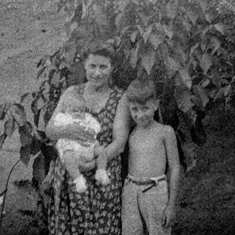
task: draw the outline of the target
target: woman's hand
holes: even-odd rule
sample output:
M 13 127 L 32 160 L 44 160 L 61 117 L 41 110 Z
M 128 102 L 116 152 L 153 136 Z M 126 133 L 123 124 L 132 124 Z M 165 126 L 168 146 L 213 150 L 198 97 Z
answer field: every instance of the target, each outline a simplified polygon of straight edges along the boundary
M 103 145 L 96 144 L 96 146 L 94 148 L 94 153 L 95 157 L 97 157 L 103 153 L 105 152 L 105 146 Z

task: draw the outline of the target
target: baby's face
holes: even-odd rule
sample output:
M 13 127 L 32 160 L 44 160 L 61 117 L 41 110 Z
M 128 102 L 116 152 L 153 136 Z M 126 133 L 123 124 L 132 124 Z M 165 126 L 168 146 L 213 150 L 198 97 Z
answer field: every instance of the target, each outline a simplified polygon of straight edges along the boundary
M 85 115 L 85 107 L 81 106 L 79 107 L 73 107 L 73 108 L 68 110 L 68 111 L 74 118 L 78 118 L 83 119 Z

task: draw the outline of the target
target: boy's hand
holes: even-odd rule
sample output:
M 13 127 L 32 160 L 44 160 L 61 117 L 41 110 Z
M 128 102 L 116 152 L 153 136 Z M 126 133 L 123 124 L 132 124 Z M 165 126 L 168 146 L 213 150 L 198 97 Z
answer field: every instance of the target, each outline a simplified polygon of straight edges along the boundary
M 173 225 L 173 220 L 175 216 L 175 209 L 173 207 L 167 206 L 163 214 L 162 221 L 162 223 L 163 227 L 167 228 Z

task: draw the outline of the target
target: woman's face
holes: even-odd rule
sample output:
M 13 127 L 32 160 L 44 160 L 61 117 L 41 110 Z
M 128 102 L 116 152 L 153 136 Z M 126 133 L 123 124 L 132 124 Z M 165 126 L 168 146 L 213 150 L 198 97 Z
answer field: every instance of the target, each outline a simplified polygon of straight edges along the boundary
M 98 87 L 102 87 L 108 84 L 109 78 L 111 74 L 112 70 L 111 61 L 109 57 L 107 57 L 99 55 L 90 54 L 86 60 L 85 63 L 86 76 L 88 81 L 94 86 L 98 88 Z

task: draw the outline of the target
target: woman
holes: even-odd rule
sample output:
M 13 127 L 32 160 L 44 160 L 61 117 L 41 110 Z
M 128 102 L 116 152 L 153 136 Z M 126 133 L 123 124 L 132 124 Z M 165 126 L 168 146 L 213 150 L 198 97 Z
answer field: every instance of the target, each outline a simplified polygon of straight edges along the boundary
M 61 104 L 64 99 L 77 93 L 82 94 L 86 102 L 88 110 L 97 118 L 101 125 L 101 132 L 98 137 L 100 146 L 98 155 L 105 155 L 108 159 L 107 170 L 110 176 L 110 183 L 105 186 L 98 183 L 94 180 L 95 166 L 95 159 L 92 163 L 83 164 L 82 169 L 86 178 L 88 189 L 83 193 L 76 193 L 72 179 L 66 171 L 59 158 L 55 161 L 53 180 L 53 193 L 50 198 L 51 200 L 49 207 L 49 228 L 50 234 L 74 234 L 84 234 L 88 235 L 93 234 L 97 235 L 102 234 L 116 235 L 121 234 L 120 216 L 121 204 L 121 164 L 120 153 L 122 153 L 129 133 L 129 120 L 130 118 L 125 95 L 123 95 L 123 91 L 114 86 L 110 86 L 110 82 L 113 66 L 114 52 L 111 46 L 98 41 L 91 43 L 83 52 L 82 56 L 86 73 L 87 82 L 79 86 L 73 86 L 68 88 L 63 94 L 46 128 L 46 133 L 49 138 L 56 141 L 60 138 L 65 138 L 73 136 L 74 139 L 86 140 L 93 137 L 88 136 L 78 127 L 71 126 L 65 128 L 61 127 L 54 128 L 53 118 L 62 110 Z

